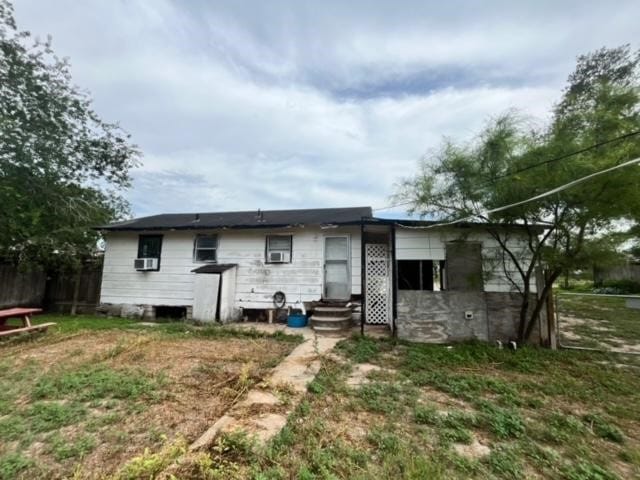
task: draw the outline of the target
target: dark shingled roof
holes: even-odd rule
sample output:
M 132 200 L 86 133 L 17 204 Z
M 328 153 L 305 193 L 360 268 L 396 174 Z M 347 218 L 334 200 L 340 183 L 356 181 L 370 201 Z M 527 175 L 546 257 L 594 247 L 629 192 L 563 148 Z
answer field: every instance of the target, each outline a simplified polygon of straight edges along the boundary
M 351 208 L 337 208 L 313 209 L 252 211 L 232 212 L 163 214 L 139 218 L 97 227 L 98 230 L 119 231 L 164 230 L 183 230 L 229 228 L 255 228 L 334 224 L 359 224 L 363 217 L 369 218 L 373 216 L 371 207 L 353 207 Z

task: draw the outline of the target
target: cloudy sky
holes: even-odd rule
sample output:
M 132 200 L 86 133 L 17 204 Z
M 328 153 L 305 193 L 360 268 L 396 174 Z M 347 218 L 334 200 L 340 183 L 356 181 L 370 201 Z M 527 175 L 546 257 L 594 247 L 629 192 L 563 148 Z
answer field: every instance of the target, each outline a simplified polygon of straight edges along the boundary
M 395 182 L 415 171 L 418 159 L 445 136 L 470 139 L 486 119 L 515 107 L 543 122 L 574 64 L 576 55 L 601 47 L 639 41 L 640 2 L 636 0 L 600 1 L 494 1 L 383 1 L 97 0 L 15 0 L 18 26 L 42 37 L 51 34 L 57 54 L 71 58 L 75 83 L 91 91 L 97 112 L 107 121 L 118 121 L 144 152 L 144 165 L 134 172 L 134 185 L 127 195 L 137 216 L 163 212 L 291 208 L 368 205 L 386 207 Z

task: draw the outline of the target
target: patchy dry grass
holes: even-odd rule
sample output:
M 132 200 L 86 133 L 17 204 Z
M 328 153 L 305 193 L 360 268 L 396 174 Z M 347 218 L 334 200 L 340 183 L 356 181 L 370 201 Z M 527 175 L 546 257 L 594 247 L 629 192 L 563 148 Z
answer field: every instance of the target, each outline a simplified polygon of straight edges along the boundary
M 376 478 L 438 479 L 465 478 L 494 479 L 547 478 L 591 480 L 638 478 L 640 474 L 640 374 L 637 366 L 621 366 L 623 359 L 616 355 L 587 352 L 522 349 L 515 353 L 480 344 L 445 346 L 404 344 L 356 337 L 340 343 L 338 350 L 346 359 L 327 358 L 304 400 L 281 433 L 263 449 L 248 449 L 246 441 L 219 444 L 199 461 L 182 465 L 178 478 L 330 479 L 337 478 L 363 479 Z M 349 382 L 354 362 L 365 361 L 381 368 L 369 370 L 367 381 Z M 202 466 L 205 457 L 208 461 L 211 469 Z
M 0 348 L 0 479 L 69 478 L 103 478 L 111 474 L 124 478 L 150 478 L 145 474 L 137 474 L 162 457 L 179 450 L 184 443 L 195 439 L 230 407 L 250 385 L 254 385 L 293 348 L 299 339 L 280 335 L 263 335 L 256 332 L 237 332 L 219 328 L 194 328 L 181 324 L 166 324 L 160 327 L 142 328 L 128 320 L 81 317 L 67 321 L 65 317 L 54 317 L 60 327 L 49 334 L 2 342 Z
M 561 341 L 567 345 L 595 348 L 610 349 L 640 353 L 640 310 L 627 308 L 623 298 L 583 295 L 567 295 L 559 294 L 558 303 L 560 318 Z

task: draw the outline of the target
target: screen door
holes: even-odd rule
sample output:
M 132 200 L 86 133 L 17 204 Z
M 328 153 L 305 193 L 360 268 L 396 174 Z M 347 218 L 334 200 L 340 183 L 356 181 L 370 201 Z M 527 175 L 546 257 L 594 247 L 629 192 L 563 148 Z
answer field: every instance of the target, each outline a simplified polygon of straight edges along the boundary
M 349 238 L 346 236 L 338 237 L 325 237 L 324 294 L 324 298 L 330 300 L 349 300 L 351 291 L 350 287 L 349 268 Z

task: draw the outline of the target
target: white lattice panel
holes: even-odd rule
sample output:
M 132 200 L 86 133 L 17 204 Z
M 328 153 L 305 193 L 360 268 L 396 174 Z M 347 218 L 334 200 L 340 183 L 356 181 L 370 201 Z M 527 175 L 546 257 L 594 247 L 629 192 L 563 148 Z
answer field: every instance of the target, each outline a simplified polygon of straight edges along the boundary
M 365 305 L 366 323 L 371 324 L 388 324 L 390 320 L 391 304 L 391 297 L 388 247 L 384 244 L 366 244 L 366 272 Z

